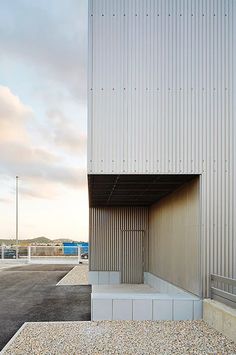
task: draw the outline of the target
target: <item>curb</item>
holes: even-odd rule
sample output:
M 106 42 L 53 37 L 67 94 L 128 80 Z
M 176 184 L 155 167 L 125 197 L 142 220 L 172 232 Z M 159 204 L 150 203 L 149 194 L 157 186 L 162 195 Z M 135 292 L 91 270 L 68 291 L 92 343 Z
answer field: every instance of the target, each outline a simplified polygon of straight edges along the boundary
M 0 355 L 3 355 L 9 348 L 16 339 L 18 336 L 22 331 L 24 329 L 28 322 L 25 322 L 16 332 L 4 347 L 0 352 Z

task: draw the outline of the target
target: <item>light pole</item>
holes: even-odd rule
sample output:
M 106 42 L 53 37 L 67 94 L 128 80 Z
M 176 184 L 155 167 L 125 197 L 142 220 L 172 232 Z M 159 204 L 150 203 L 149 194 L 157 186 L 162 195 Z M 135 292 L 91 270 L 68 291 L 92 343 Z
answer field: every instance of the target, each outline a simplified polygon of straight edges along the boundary
M 19 178 L 20 177 L 16 176 L 16 258 L 18 258 L 18 230 L 19 232 L 18 223 L 18 192 L 19 194 L 18 183 Z

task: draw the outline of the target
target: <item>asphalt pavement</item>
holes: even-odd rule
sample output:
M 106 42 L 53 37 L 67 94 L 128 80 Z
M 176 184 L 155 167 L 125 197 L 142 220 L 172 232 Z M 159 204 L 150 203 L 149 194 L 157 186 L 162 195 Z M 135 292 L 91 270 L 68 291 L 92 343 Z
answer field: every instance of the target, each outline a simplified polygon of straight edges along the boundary
M 57 282 L 69 272 L 75 265 L 27 265 L 1 269 L 0 274 L 0 351 L 21 326 L 25 322 L 50 321 L 86 321 L 91 319 L 91 286 L 56 286 Z

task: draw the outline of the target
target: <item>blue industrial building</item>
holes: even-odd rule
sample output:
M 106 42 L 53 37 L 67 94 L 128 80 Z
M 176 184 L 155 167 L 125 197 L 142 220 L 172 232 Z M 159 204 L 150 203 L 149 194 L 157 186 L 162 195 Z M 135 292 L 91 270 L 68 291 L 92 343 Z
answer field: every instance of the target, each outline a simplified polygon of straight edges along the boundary
M 89 243 L 87 242 L 65 242 L 63 243 L 64 251 L 64 255 L 76 255 L 78 254 L 78 250 L 77 247 L 81 247 L 81 253 L 88 253 L 88 249 Z

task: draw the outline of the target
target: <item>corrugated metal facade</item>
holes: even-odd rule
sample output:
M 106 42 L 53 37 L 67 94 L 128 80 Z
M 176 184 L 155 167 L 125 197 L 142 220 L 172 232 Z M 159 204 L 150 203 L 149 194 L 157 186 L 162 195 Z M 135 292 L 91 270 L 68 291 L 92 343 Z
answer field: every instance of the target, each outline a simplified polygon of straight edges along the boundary
M 148 208 L 139 208 L 135 207 L 119 208 L 114 207 L 112 208 L 90 208 L 90 270 L 120 271 L 120 243 L 122 231 L 143 231 L 144 233 L 143 239 L 144 243 L 144 259 L 147 263 L 148 223 Z
M 157 203 L 150 207 L 149 216 L 149 243 L 148 266 L 148 271 L 161 278 L 197 295 L 202 296 L 202 289 L 200 273 L 200 243 L 199 236 L 200 232 L 199 211 L 199 179 L 196 178 L 171 194 L 170 194 Z
M 138 284 L 143 283 L 143 277 L 144 273 L 143 266 L 144 257 L 143 252 L 143 238 L 145 237 L 145 233 L 142 231 L 122 231 L 121 234 L 121 254 L 120 263 L 121 279 L 121 283 Z
M 235 105 L 236 99 L 235 88 L 236 76 L 235 72 L 236 4 L 235 0 L 89 0 L 89 78 L 88 168 L 88 174 L 120 173 L 155 174 L 201 174 L 201 222 L 203 286 L 207 288 L 209 272 L 236 277 L 236 253 L 235 230 L 236 210 L 234 204 L 236 197 L 235 183 L 236 145 Z

